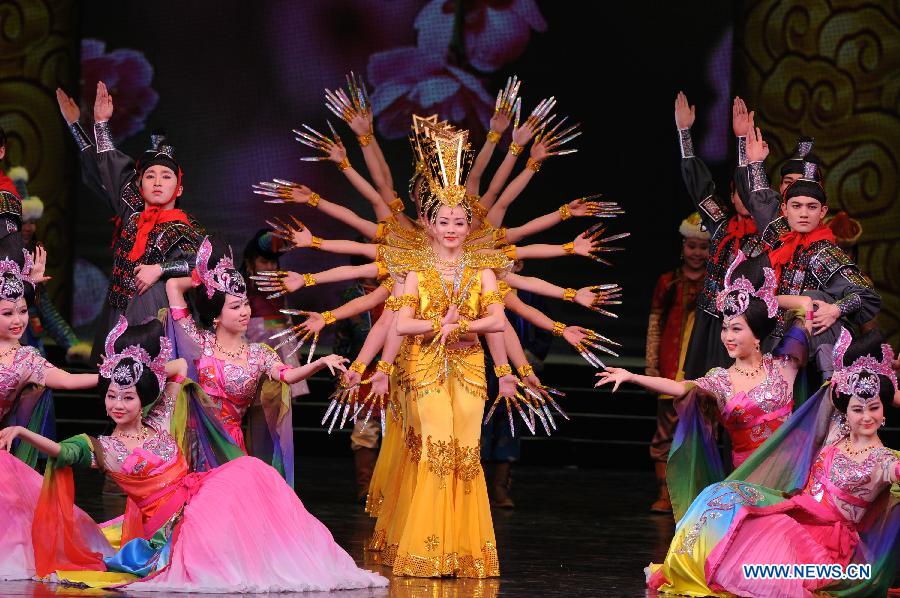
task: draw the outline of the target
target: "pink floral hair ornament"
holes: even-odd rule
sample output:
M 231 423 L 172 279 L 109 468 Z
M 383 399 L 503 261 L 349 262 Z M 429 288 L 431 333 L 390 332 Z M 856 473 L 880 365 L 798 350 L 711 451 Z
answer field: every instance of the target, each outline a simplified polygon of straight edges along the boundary
M 34 265 L 32 256 L 28 251 L 23 249 L 24 259 L 24 263 L 21 269 L 15 261 L 7 257 L 0 261 L 0 300 L 16 301 L 24 295 L 26 282 L 34 288 L 36 284 L 31 277 L 31 273 Z M 9 274 L 13 276 L 5 276 Z
M 732 282 L 732 275 L 737 266 L 747 260 L 745 254 L 739 250 L 734 260 L 726 271 L 723 289 L 716 295 L 716 306 L 718 311 L 722 313 L 725 319 L 731 319 L 744 313 L 749 306 L 751 297 L 755 297 L 763 301 L 766 305 L 769 318 L 776 317 L 778 310 L 778 305 L 774 293 L 777 286 L 777 281 L 773 269 L 767 267 L 763 268 L 764 284 L 757 290 L 749 280 L 742 276 Z
M 211 299 L 216 291 L 217 291 L 243 299 L 247 298 L 246 284 L 243 277 L 235 267 L 232 256 L 223 256 L 212 270 L 209 269 L 209 262 L 212 252 L 212 246 L 207 236 L 201 244 L 198 250 L 196 260 L 196 269 L 198 276 L 206 289 L 207 298 Z
M 833 349 L 833 365 L 834 371 L 831 381 L 833 390 L 842 394 L 846 394 L 865 403 L 875 398 L 879 395 L 880 382 L 878 376 L 886 376 L 891 382 L 896 392 L 898 388 L 898 381 L 896 373 L 891 366 L 895 356 L 890 344 L 881 344 L 883 358 L 879 361 L 870 355 L 859 357 L 848 367 L 844 367 L 844 357 L 852 339 L 847 329 L 842 327 L 838 340 Z
M 131 345 L 115 354 L 115 343 L 128 327 L 128 321 L 121 315 L 116 325 L 109 333 L 105 341 L 105 354 L 99 369 L 99 374 L 121 387 L 130 387 L 136 385 L 142 374 L 145 367 L 149 367 L 158 380 L 160 389 L 164 387 L 166 380 L 165 366 L 172 354 L 171 341 L 165 337 L 160 337 L 160 353 L 153 359 L 146 350 L 138 345 Z M 126 359 L 130 359 L 131 363 L 121 363 Z

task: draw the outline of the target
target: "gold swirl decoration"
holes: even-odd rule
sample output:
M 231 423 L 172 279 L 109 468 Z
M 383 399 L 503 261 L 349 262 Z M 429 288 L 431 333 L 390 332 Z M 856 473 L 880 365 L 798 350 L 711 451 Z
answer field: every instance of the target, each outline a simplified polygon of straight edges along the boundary
M 60 87 L 72 91 L 77 80 L 79 57 L 76 5 L 73 1 L 6 0 L 0 4 L 0 121 L 9 138 L 5 166 L 24 166 L 29 172 L 28 193 L 41 197 L 45 206 L 44 215 L 38 224 L 38 235 L 48 252 L 48 273 L 54 277 L 48 284 L 50 296 L 63 308 L 71 295 L 72 249 L 73 245 L 71 200 L 76 168 L 74 148 L 59 112 L 55 97 L 55 88 Z
M 898 199 L 898 151 L 900 140 L 900 4 L 893 2 L 838 0 L 810 0 L 806 2 L 764 0 L 745 3 L 735 22 L 743 24 L 736 33 L 735 56 L 735 90 L 757 114 L 757 125 L 762 129 L 771 149 L 769 164 L 773 171 L 773 184 L 777 184 L 781 162 L 792 152 L 798 135 L 815 136 L 815 152 L 823 161 L 830 210 L 844 209 L 864 226 L 858 248 L 858 261 L 863 272 L 872 278 L 883 299 L 879 325 L 894 347 L 900 342 L 900 203 Z

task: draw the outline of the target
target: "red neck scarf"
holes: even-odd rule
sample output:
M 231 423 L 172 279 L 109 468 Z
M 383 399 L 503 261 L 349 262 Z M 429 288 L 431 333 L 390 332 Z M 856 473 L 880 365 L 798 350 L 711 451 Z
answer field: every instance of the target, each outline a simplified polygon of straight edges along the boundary
M 164 210 L 158 206 L 147 206 L 141 213 L 138 218 L 138 225 L 134 244 L 127 258 L 133 262 L 138 262 L 143 256 L 146 249 L 148 238 L 154 227 L 158 224 L 175 221 L 182 222 L 188 224 L 187 214 L 179 209 L 168 209 Z
M 818 227 L 808 233 L 801 233 L 794 231 L 784 234 L 780 237 L 781 245 L 777 248 L 769 251 L 769 257 L 771 265 L 775 272 L 776 278 L 780 285 L 781 279 L 781 271 L 784 266 L 790 263 L 797 249 L 801 247 L 805 248 L 818 241 L 823 240 L 827 240 L 833 243 L 835 242 L 835 236 L 829 227 L 821 223 Z
M 12 193 L 16 198 L 20 198 L 19 193 L 12 179 L 0 170 L 0 191 L 4 191 Z
M 726 228 L 726 234 L 720 242 L 714 259 L 718 262 L 719 256 L 723 249 L 728 246 L 731 240 L 735 240 L 739 243 L 737 249 L 739 249 L 740 242 L 746 235 L 755 234 L 758 232 L 754 221 L 752 217 L 735 214 L 728 222 Z

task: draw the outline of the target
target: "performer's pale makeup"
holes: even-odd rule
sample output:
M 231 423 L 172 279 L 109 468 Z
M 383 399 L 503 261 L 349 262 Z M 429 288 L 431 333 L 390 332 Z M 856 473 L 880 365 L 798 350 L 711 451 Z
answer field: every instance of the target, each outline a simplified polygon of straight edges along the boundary
M 467 219 L 466 214 L 463 208 L 442 206 L 437 213 L 433 223 L 430 227 L 432 236 L 437 242 L 442 247 L 449 250 L 455 250 L 460 247 L 470 231 L 471 227 Z
M 105 396 L 105 407 L 108 414 L 118 427 L 128 427 L 140 418 L 142 407 L 140 399 L 135 386 L 122 387 L 112 382 Z
M 743 315 L 739 315 L 732 318 L 723 320 L 721 335 L 721 340 L 726 349 L 730 358 L 735 359 L 741 359 L 746 358 L 755 353 L 758 345 L 758 341 L 754 335 L 746 319 Z
M 28 323 L 28 308 L 24 296 L 14 301 L 4 300 L 0 301 L 0 342 L 5 341 L 17 341 L 21 338 Z
M 823 205 L 818 199 L 799 195 L 786 200 L 782 205 L 782 210 L 792 231 L 802 233 L 808 233 L 818 227 L 828 210 L 827 205 Z
M 248 299 L 239 297 L 232 295 L 226 295 L 223 308 L 217 319 L 216 333 L 218 334 L 223 331 L 233 335 L 241 335 L 246 332 L 251 314 L 250 304 Z
M 182 193 L 182 187 L 178 186 L 178 178 L 176 173 L 170 168 L 159 164 L 148 167 L 144 172 L 141 179 L 141 194 L 146 204 L 167 209 L 172 207 L 175 201 Z
M 869 400 L 864 403 L 859 399 L 854 397 L 849 400 L 846 414 L 851 433 L 851 440 L 856 439 L 864 439 L 871 438 L 877 435 L 877 431 L 884 419 L 884 415 L 883 406 L 880 398 L 874 398 Z

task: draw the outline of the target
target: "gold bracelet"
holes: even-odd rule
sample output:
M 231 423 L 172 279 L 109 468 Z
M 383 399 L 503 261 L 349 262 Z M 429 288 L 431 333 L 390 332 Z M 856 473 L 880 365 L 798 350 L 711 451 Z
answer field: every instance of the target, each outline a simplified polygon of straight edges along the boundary
M 520 377 L 523 378 L 534 375 L 534 370 L 531 365 L 526 363 L 519 367 L 517 370 Z
M 524 148 L 512 141 L 509 146 L 509 153 L 515 156 L 519 156 L 522 152 Z
M 331 311 L 325 311 L 321 314 L 323 318 L 326 325 L 330 325 L 337 321 L 337 320 Z
M 569 242 L 567 243 L 562 245 L 562 249 L 563 249 L 565 255 L 574 255 L 575 253 L 574 246 L 574 242 Z
M 311 248 L 318 250 L 321 249 L 321 246 L 323 242 L 323 239 L 315 236 L 313 236 L 311 240 Z
M 395 197 L 395 199 L 388 203 L 388 207 L 394 212 L 399 213 L 404 211 L 404 205 L 403 200 L 399 197 Z
M 494 373 L 497 378 L 500 378 L 504 376 L 512 374 L 512 368 L 508 363 L 503 365 L 494 365 Z
M 533 158 L 529 158 L 526 164 L 527 168 L 537 173 L 541 168 L 542 162 Z
M 569 220 L 572 216 L 571 212 L 567 204 L 562 204 L 558 210 L 562 221 Z
M 348 368 L 348 370 L 358 373 L 362 375 L 365 371 L 367 366 L 366 364 L 359 361 L 353 361 Z
M 517 261 L 517 249 L 515 245 L 507 245 L 501 248 L 502 253 L 509 259 L 513 261 Z
M 572 288 L 565 288 L 563 295 L 563 300 L 569 302 L 574 302 L 576 294 L 577 294 L 577 290 Z
M 308 201 L 307 205 L 312 208 L 316 208 L 318 205 L 321 197 L 317 192 L 312 192 Z
M 469 328 L 470 322 L 465 319 L 460 319 L 459 324 L 457 330 L 460 335 L 465 334 L 469 332 Z
M 302 276 L 304 280 L 304 286 L 307 287 L 316 286 L 317 282 L 313 275 L 305 272 Z
M 496 145 L 499 141 L 501 137 L 501 133 L 493 130 L 490 130 L 487 134 L 487 140 L 488 142 Z
M 368 146 L 374 136 L 370 132 L 369 134 L 361 135 L 357 136 L 358 141 L 360 146 L 364 147 Z
M 385 374 L 389 376 L 393 374 L 394 368 L 393 364 L 385 361 L 379 360 L 376 366 L 376 370 Z
M 341 162 L 337 164 L 337 168 L 341 171 L 343 171 L 350 167 L 349 159 L 345 156 Z
M 567 327 L 564 323 L 558 321 L 555 322 L 551 333 L 555 336 L 562 337 L 564 329 Z
M 436 317 L 432 319 L 432 332 L 435 334 L 439 334 L 441 331 L 442 326 L 441 325 L 440 320 Z

